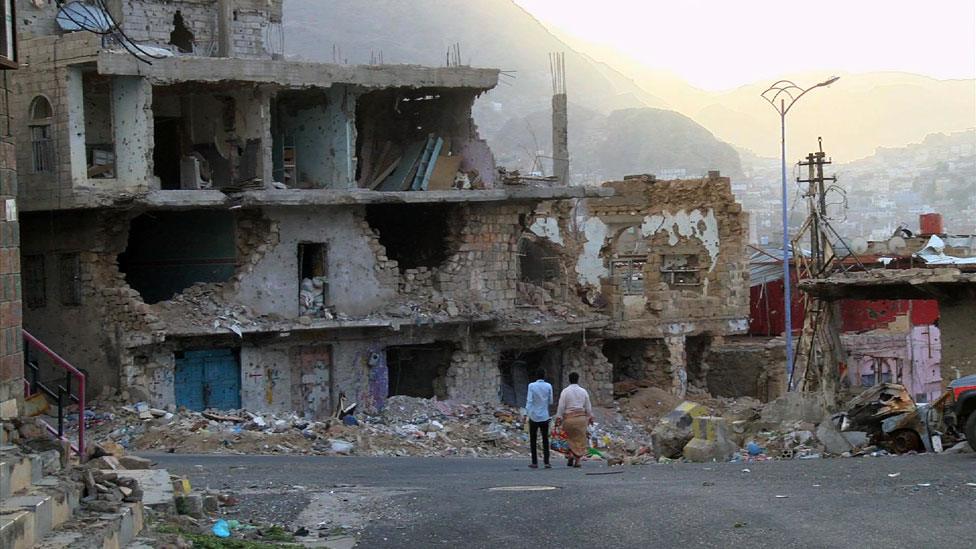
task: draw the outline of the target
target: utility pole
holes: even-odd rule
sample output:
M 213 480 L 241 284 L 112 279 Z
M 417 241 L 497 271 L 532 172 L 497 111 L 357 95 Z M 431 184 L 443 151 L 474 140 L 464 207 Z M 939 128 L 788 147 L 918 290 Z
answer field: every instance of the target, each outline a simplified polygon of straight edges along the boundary
M 826 301 L 805 295 L 803 299 L 805 313 L 803 327 L 796 349 L 795 374 L 790 380 L 790 385 L 803 390 L 819 390 L 824 408 L 829 409 L 834 403 L 839 366 L 845 359 L 836 321 L 839 317 L 833 305 Z M 797 178 L 798 183 L 807 183 L 807 191 L 804 195 L 807 201 L 808 216 L 799 233 L 792 243 L 798 266 L 797 273 L 799 279 L 813 279 L 829 277 L 837 261 L 829 234 L 837 235 L 830 226 L 826 210 L 826 182 L 836 182 L 836 177 L 824 177 L 824 166 L 832 163 L 823 152 L 822 139 L 818 138 L 818 151 L 810 153 L 797 165 L 807 168 L 807 179 Z M 805 257 L 800 251 L 801 243 L 809 230 L 810 258 Z
M 830 246 L 825 229 L 827 214 L 826 210 L 825 181 L 835 182 L 837 177 L 825 177 L 823 170 L 825 165 L 833 164 L 831 160 L 827 159 L 822 147 L 822 138 L 818 138 L 818 152 L 808 153 L 806 162 L 800 161 L 798 165 L 808 167 L 808 179 L 797 178 L 797 182 L 808 183 L 808 190 L 805 195 L 808 205 L 810 229 L 812 273 L 814 277 L 822 276 L 826 267 L 826 250 Z

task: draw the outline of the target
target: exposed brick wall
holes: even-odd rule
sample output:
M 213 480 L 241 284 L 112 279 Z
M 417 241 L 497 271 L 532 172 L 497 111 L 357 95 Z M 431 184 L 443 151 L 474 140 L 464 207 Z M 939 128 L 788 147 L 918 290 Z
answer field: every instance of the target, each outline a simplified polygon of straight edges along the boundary
M 611 314 L 625 329 L 627 324 L 663 325 L 685 323 L 679 332 L 689 335 L 701 332 L 723 334 L 744 332 L 749 310 L 747 237 L 748 216 L 734 199 L 728 178 L 715 176 L 698 180 L 657 181 L 640 179 L 605 183 L 616 190 L 617 196 L 604 199 L 592 199 L 587 202 L 587 214 L 605 223 L 607 236 L 599 255 L 608 273 L 601 278 L 600 291 L 608 303 Z M 646 261 L 643 268 L 643 295 L 625 297 L 619 275 L 614 277 L 612 261 L 634 256 Z M 676 255 L 693 258 L 698 264 L 698 283 L 683 285 L 670 283 L 669 275 L 663 272 L 665 257 Z

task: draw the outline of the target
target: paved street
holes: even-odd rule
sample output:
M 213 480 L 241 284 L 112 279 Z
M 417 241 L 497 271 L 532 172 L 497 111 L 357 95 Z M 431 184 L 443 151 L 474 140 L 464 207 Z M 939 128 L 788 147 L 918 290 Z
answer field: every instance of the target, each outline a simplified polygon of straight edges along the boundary
M 188 474 L 195 488 L 239 492 L 242 504 L 228 510 L 228 516 L 324 529 L 343 526 L 359 533 L 361 547 L 680 547 L 972 547 L 976 517 L 976 476 L 976 454 L 790 461 L 743 464 L 676 464 L 607 469 L 599 462 L 586 464 L 582 470 L 566 469 L 560 459 L 552 470 L 529 470 L 525 461 L 495 459 L 353 458 L 150 454 L 151 458 L 175 474 Z M 552 486 L 553 490 L 499 491 L 491 487 Z

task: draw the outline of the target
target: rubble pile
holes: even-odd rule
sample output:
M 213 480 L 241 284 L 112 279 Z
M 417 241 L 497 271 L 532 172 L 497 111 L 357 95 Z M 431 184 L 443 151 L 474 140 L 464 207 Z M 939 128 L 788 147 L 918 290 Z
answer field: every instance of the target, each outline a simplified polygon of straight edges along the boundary
M 388 399 L 382 411 L 311 420 L 292 414 L 276 415 L 245 410 L 193 412 L 182 408 L 156 409 L 142 403 L 123 405 L 118 399 L 103 399 L 85 414 L 90 436 L 104 446 L 115 444 L 121 451 L 149 450 L 184 453 L 299 454 L 380 456 L 525 457 L 528 439 L 523 410 L 503 404 L 484 404 L 395 396 Z M 857 414 L 825 415 L 813 395 L 792 392 L 766 405 L 749 397 L 736 399 L 694 395 L 682 402 L 660 387 L 636 387 L 617 400 L 614 408 L 594 408 L 595 421 L 590 431 L 592 449 L 610 464 L 689 460 L 688 448 L 694 447 L 694 459 L 710 461 L 759 461 L 777 459 L 809 459 L 837 456 L 876 456 L 897 452 L 867 428 L 860 430 L 848 428 Z M 68 419 L 76 429 L 77 414 Z M 855 413 L 862 398 L 853 400 Z
M 382 412 L 312 421 L 293 415 L 259 414 L 244 410 L 195 412 L 171 407 L 171 411 L 149 407 L 143 403 L 113 406 L 111 401 L 103 401 L 86 414 L 90 436 L 105 443 L 111 442 L 131 451 L 144 450 L 185 453 L 225 452 L 232 453 L 355 455 L 377 456 L 516 457 L 525 455 L 528 437 L 521 410 L 507 405 L 469 404 L 401 396 L 389 398 Z M 592 445 L 603 453 L 621 458 L 649 455 L 650 437 L 646 429 L 627 420 L 615 410 L 596 410 L 597 418 L 592 429 Z
M 280 319 L 274 317 L 257 315 L 245 305 L 235 304 L 223 298 L 224 285 L 212 283 L 197 283 L 177 294 L 169 300 L 161 302 L 152 306 L 154 311 L 169 327 L 193 327 L 224 328 L 239 334 L 245 327 L 256 326 L 264 322 L 272 322 Z

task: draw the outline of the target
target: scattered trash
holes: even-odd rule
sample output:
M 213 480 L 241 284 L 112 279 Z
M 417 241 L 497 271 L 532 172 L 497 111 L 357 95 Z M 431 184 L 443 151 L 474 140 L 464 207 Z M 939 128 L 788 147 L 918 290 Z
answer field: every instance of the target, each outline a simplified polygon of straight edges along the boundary
M 225 519 L 220 519 L 213 525 L 212 529 L 212 533 L 216 536 L 222 538 L 227 538 L 231 535 L 229 523 Z
M 888 477 L 892 478 L 896 478 L 896 477 L 900 476 L 901 473 L 892 473 L 888 474 Z

